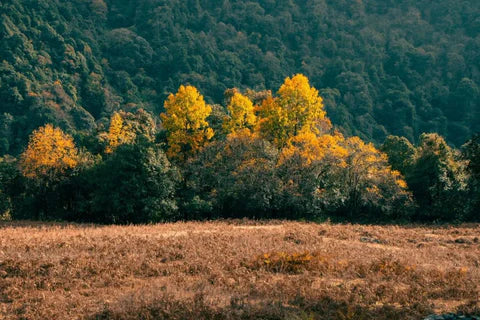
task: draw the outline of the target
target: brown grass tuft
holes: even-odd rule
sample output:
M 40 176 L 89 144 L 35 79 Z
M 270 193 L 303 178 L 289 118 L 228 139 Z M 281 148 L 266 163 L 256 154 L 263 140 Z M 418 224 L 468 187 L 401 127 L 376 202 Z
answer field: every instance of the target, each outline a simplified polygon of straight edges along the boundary
M 308 270 L 323 271 L 327 269 L 329 265 L 326 257 L 318 253 L 311 253 L 306 251 L 299 253 L 291 253 L 281 252 L 265 253 L 254 258 L 248 266 L 253 270 L 258 270 L 262 269 L 267 271 L 276 273 L 299 274 Z

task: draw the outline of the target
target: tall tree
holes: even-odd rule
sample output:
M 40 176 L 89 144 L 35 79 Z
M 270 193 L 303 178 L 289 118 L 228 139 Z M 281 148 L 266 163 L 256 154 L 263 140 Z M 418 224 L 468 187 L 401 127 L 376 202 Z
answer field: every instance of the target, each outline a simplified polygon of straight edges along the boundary
M 112 153 L 119 145 L 126 144 L 132 144 L 136 142 L 136 140 L 141 139 L 151 142 L 155 141 L 156 127 L 154 119 L 149 113 L 142 109 L 139 109 L 134 113 L 122 111 L 116 112 L 111 116 L 109 131 L 101 134 L 101 138 L 107 142 L 106 153 Z
M 250 129 L 253 128 L 256 122 L 256 117 L 254 111 L 254 106 L 251 100 L 247 97 L 238 92 L 234 92 L 227 106 L 228 115 L 224 121 L 223 128 L 226 133 L 230 133 L 246 128 Z
M 260 130 L 264 136 L 274 142 L 280 147 L 284 146 L 291 137 L 295 136 L 303 131 L 309 131 L 317 135 L 322 134 L 331 128 L 330 120 L 326 116 L 322 99 L 319 95 L 318 90 L 310 86 L 308 78 L 301 74 L 297 74 L 291 78 L 287 77 L 277 93 L 278 97 L 274 98 L 267 98 L 263 103 L 259 113 L 262 119 L 260 121 Z
M 211 114 L 212 110 L 211 106 L 205 103 L 204 98 L 195 87 L 182 85 L 176 94 L 170 94 L 164 104 L 165 110 L 161 115 L 164 127 L 167 131 L 167 136 L 168 148 L 167 155 L 172 159 L 183 161 L 198 152 L 214 135 L 213 129 L 210 128 L 206 118 Z
M 353 137 L 346 139 L 345 144 L 348 154 L 346 161 L 345 169 L 341 170 L 341 174 L 340 178 L 343 182 L 345 199 L 347 214 L 354 218 L 359 218 L 363 214 L 371 214 L 371 218 L 383 219 L 388 218 L 408 218 L 405 215 L 411 207 L 411 196 L 407 188 L 407 184 L 399 171 L 392 170 L 387 159 L 387 155 L 376 149 L 373 144 L 363 142 L 359 137 Z M 374 217 L 379 214 L 384 216 L 380 216 Z
M 400 171 L 404 176 L 410 170 L 413 164 L 416 150 L 414 146 L 404 137 L 392 136 L 388 136 L 382 145 L 380 149 L 387 154 L 389 162 L 393 169 Z
M 286 116 L 285 112 L 279 105 L 276 98 L 272 97 L 268 97 L 263 101 L 258 113 L 259 115 L 258 128 L 262 137 L 271 142 L 278 147 L 283 147 L 288 139 L 287 131 L 288 123 L 288 119 Z
M 63 132 L 60 128 L 56 128 L 48 124 L 34 131 L 30 137 L 29 144 L 20 159 L 20 166 L 22 174 L 28 178 L 26 184 L 27 191 L 24 203 L 23 210 L 15 213 L 17 215 L 38 219 L 42 218 L 55 217 L 69 207 L 69 203 L 62 200 L 61 191 L 56 188 L 61 188 L 61 183 L 69 179 L 82 160 L 71 136 Z
M 325 126 L 330 129 L 330 124 L 329 120 L 325 118 L 326 113 L 324 109 L 323 99 L 319 95 L 318 90 L 311 86 L 307 77 L 301 74 L 297 74 L 291 78 L 287 77 L 278 91 L 278 102 L 281 108 L 285 110 L 288 121 L 289 128 L 287 130 L 288 137 L 297 135 L 300 131 L 305 130 L 310 131 L 316 134 L 323 133 Z
M 407 175 L 407 182 L 414 195 L 416 200 L 420 207 L 418 213 L 418 217 L 430 220 L 434 219 L 445 220 L 461 219 L 464 214 L 464 204 L 462 198 L 467 186 L 466 181 L 465 163 L 460 160 L 460 156 L 457 150 L 451 148 L 442 137 L 437 134 L 421 134 L 417 148 L 416 155 L 412 170 Z
M 64 173 L 68 170 L 75 168 L 79 162 L 79 154 L 72 137 L 64 132 L 59 128 L 54 128 L 50 123 L 32 132 L 27 148 L 21 156 L 20 166 L 24 175 L 29 178 L 40 178 L 49 176 L 51 177 Z
M 135 140 L 135 135 L 130 126 L 124 122 L 121 116 L 118 112 L 115 112 L 111 118 L 110 124 L 107 136 L 107 142 L 108 144 L 106 148 L 106 153 L 112 153 L 119 145 L 127 143 L 131 143 Z

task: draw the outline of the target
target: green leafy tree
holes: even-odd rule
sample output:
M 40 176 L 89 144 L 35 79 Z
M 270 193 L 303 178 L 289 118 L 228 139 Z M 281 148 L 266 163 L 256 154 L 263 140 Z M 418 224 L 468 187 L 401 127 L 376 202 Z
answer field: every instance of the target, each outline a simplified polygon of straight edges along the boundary
M 388 157 L 388 161 L 392 168 L 392 169 L 400 171 L 404 176 L 411 170 L 415 157 L 416 150 L 414 146 L 404 137 L 394 136 L 388 136 L 385 140 L 380 149 L 382 152 L 386 153 Z
M 210 215 L 226 217 L 271 217 L 275 215 L 277 206 L 276 198 L 280 185 L 275 173 L 275 165 L 278 153 L 276 148 L 247 129 L 243 129 L 228 135 L 224 141 L 216 141 L 204 149 L 187 167 L 190 178 L 189 185 L 193 192 L 192 197 L 199 204 L 199 199 L 204 202 L 204 206 L 211 209 Z
M 465 144 L 462 148 L 462 154 L 467 163 L 467 171 L 469 174 L 469 198 L 471 203 L 470 214 L 470 219 L 478 221 L 480 218 L 480 134 L 477 134 Z
M 177 206 L 175 198 L 175 192 L 179 177 L 178 171 L 168 160 L 164 153 L 159 149 L 151 146 L 138 144 L 125 144 L 120 146 L 104 161 L 85 173 L 88 186 L 86 200 L 89 205 L 78 213 L 76 219 L 80 220 L 107 223 L 143 223 L 165 221 L 177 218 Z
M 420 137 L 412 170 L 407 175 L 407 181 L 419 206 L 417 217 L 430 220 L 443 220 L 450 221 L 456 219 L 463 219 L 465 212 L 464 193 L 467 187 L 467 177 L 465 169 L 465 163 L 461 161 L 457 150 L 451 148 L 442 137 L 437 134 L 422 134 Z
M 17 208 L 20 203 L 19 199 L 23 193 L 23 180 L 19 171 L 18 171 L 16 159 L 9 157 L 0 158 L 0 219 L 3 217 L 11 217 L 15 218 L 19 217 L 15 215 L 14 208 Z

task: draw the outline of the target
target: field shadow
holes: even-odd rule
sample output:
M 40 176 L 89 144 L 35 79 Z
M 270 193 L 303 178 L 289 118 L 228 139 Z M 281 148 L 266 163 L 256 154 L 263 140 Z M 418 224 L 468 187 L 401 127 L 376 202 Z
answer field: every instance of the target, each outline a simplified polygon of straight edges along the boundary
M 405 307 L 387 305 L 379 306 L 363 306 L 344 300 L 325 297 L 315 301 L 306 301 L 302 297 L 285 304 L 273 301 L 256 303 L 250 303 L 243 300 L 232 300 L 229 306 L 214 307 L 206 303 L 200 295 L 192 299 L 177 300 L 164 297 L 149 302 L 139 303 L 139 301 L 124 301 L 113 306 L 108 306 L 102 311 L 87 317 L 86 320 L 127 319 L 195 319 L 199 320 L 208 319 L 268 319 L 272 320 L 289 319 L 316 319 L 320 320 L 345 319 L 406 320 L 420 320 L 433 313 L 430 307 L 421 304 Z
M 101 227 L 104 225 L 89 223 L 62 222 L 60 221 L 44 221 L 22 220 L 0 220 L 0 229 L 13 228 L 34 228 L 38 229 L 49 228 L 61 228 L 59 229 L 68 228 L 90 228 Z

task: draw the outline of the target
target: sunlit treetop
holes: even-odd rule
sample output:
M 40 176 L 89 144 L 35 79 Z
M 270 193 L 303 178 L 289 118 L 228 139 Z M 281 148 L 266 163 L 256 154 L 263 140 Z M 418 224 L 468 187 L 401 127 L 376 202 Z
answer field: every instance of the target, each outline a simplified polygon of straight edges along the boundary
M 228 115 L 224 121 L 223 128 L 226 133 L 231 133 L 244 128 L 254 128 L 256 121 L 254 106 L 251 100 L 247 97 L 238 92 L 234 92 L 227 106 Z
M 287 111 L 287 115 L 289 120 L 291 135 L 296 135 L 302 130 L 308 129 L 309 130 L 316 134 L 321 133 L 322 127 L 326 125 L 324 122 L 326 121 L 326 113 L 324 109 L 323 99 L 319 95 L 318 90 L 310 86 L 308 78 L 300 73 L 291 78 L 287 77 L 278 91 L 278 102 L 281 107 Z
M 316 135 L 321 135 L 328 132 L 331 128 L 331 122 L 326 116 L 323 101 L 316 89 L 310 86 L 308 79 L 304 75 L 298 74 L 291 78 L 287 77 L 277 93 L 277 98 L 269 97 L 264 100 L 258 112 L 260 118 L 258 127 L 264 138 L 268 139 L 279 147 L 285 146 L 289 139 L 297 135 L 301 132 L 309 131 Z
M 293 157 L 297 157 L 300 158 L 301 162 L 304 166 L 308 166 L 317 161 L 321 161 L 328 157 L 337 159 L 338 164 L 344 164 L 344 159 L 348 154 L 347 149 L 342 144 L 344 141 L 344 137 L 339 133 L 321 135 L 323 136 L 318 136 L 307 130 L 293 137 L 288 141 L 287 146 L 282 149 L 280 160 L 280 164 Z
M 125 122 L 122 117 L 117 111 L 112 115 L 109 130 L 107 136 L 107 140 L 108 144 L 106 148 L 106 153 L 111 153 L 120 145 L 128 143 L 129 144 L 134 142 L 135 138 L 135 133 L 130 125 Z
M 65 133 L 59 128 L 54 128 L 51 123 L 39 128 L 32 133 L 27 148 L 21 156 L 20 164 L 23 175 L 30 178 L 42 177 L 52 175 L 61 174 L 68 170 L 76 167 L 79 162 L 79 156 L 78 151 L 71 136 Z
M 257 127 L 262 137 L 268 140 L 278 147 L 283 147 L 288 139 L 287 127 L 288 129 L 288 118 L 284 109 L 279 106 L 277 99 L 272 97 L 269 97 L 263 100 L 262 104 L 258 110 L 259 119 Z
M 204 98 L 195 87 L 182 85 L 176 94 L 170 94 L 164 104 L 165 112 L 161 114 L 163 125 L 167 132 L 167 140 L 169 148 L 167 154 L 170 158 L 174 158 L 182 161 L 199 151 L 214 135 L 213 129 L 210 128 L 206 118 L 211 114 L 212 110 L 211 106 L 205 103 Z
M 110 121 L 109 131 L 101 134 L 101 138 L 107 142 L 106 153 L 112 153 L 119 145 L 126 144 L 133 144 L 139 142 L 140 140 L 148 142 L 154 142 L 156 137 L 157 127 L 153 117 L 149 113 L 142 109 L 139 109 L 134 112 L 126 112 L 121 110 L 113 114 Z

